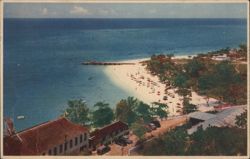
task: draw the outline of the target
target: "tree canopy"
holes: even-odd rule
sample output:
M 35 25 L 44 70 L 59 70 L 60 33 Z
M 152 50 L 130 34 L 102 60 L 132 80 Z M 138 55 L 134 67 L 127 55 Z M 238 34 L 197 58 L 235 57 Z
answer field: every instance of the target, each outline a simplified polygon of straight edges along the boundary
M 92 113 L 92 117 L 93 125 L 96 127 L 101 127 L 111 123 L 112 122 L 114 118 L 114 114 L 112 109 L 110 108 L 108 103 L 101 102 L 97 102 L 94 106 L 94 108 L 96 108 Z
M 247 133 L 246 129 L 240 129 L 235 127 L 231 128 L 223 127 L 225 128 L 210 127 L 205 130 L 198 128 L 198 130 L 191 135 L 187 135 L 186 129 L 187 125 L 185 125 L 165 133 L 161 136 L 149 142 L 145 143 L 143 149 L 139 152 L 143 155 L 157 156 L 162 155 L 167 156 L 165 155 L 171 156 L 169 155 L 182 156 L 184 155 L 189 156 L 197 156 L 195 155 L 204 156 L 209 156 L 209 155 L 213 156 L 220 155 L 225 156 L 247 155 Z
M 86 104 L 82 99 L 77 99 L 75 100 L 69 100 L 68 102 L 68 106 L 65 111 L 64 114 L 65 117 L 71 121 L 75 123 L 81 124 L 85 125 L 86 124 L 90 121 L 89 116 L 89 109 Z
M 134 112 L 136 105 L 137 107 L 138 100 L 133 98 L 134 97 L 128 97 L 127 99 L 123 99 L 119 102 L 117 103 L 115 111 L 115 115 L 116 119 L 122 121 L 126 123 L 128 123 L 128 125 L 130 125 L 134 122 L 135 122 L 137 117 L 135 112 Z

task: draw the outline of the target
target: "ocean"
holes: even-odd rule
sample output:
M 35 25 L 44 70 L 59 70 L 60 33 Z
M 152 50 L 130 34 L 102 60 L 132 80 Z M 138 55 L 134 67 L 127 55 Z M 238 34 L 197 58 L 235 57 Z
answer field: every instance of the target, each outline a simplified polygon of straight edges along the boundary
M 104 66 L 82 66 L 81 62 L 90 60 L 103 61 L 115 61 L 149 57 L 153 54 L 164 54 L 187 55 L 202 53 L 228 47 L 232 48 L 237 47 L 239 44 L 247 42 L 247 23 L 246 19 L 4 19 L 4 103 L 3 107 L 4 113 L 4 117 L 13 117 L 16 130 L 19 131 L 32 126 L 46 121 L 55 119 L 62 114 L 67 105 L 67 100 L 83 98 L 91 109 L 97 101 L 104 101 L 108 103 L 114 108 L 116 103 L 121 99 L 126 98 L 131 95 L 115 86 L 104 73 Z M 24 120 L 16 120 L 19 115 L 25 116 Z

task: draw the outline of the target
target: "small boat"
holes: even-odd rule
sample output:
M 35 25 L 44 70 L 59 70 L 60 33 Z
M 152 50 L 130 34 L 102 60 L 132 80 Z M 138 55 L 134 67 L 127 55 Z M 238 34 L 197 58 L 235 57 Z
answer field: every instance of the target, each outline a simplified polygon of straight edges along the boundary
M 16 119 L 20 120 L 25 118 L 25 116 L 21 115 L 16 117 L 18 118 Z

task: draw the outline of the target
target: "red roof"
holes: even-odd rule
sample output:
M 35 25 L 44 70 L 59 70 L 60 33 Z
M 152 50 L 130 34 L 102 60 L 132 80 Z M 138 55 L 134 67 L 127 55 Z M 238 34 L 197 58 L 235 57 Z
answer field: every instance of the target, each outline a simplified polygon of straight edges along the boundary
M 83 126 L 75 124 L 71 122 L 65 118 L 60 118 L 58 119 L 53 121 L 49 121 L 33 127 L 27 129 L 17 133 L 17 134 L 7 137 L 4 138 L 4 149 L 5 155 L 34 155 L 41 154 L 48 151 L 48 150 L 65 142 L 65 139 L 71 139 L 76 136 L 81 134 L 84 132 L 88 132 L 88 129 Z
M 222 110 L 228 108 L 232 107 L 231 106 L 230 104 L 221 104 L 223 105 L 214 106 L 215 109 Z
M 111 134 L 115 131 L 117 131 L 123 129 L 128 129 L 128 125 L 125 123 L 121 121 L 116 121 L 118 122 L 115 122 L 100 129 L 94 130 L 96 131 L 91 132 L 90 137 L 90 138 L 92 141 L 92 143 L 96 143 L 101 141 L 100 140 L 106 136 Z

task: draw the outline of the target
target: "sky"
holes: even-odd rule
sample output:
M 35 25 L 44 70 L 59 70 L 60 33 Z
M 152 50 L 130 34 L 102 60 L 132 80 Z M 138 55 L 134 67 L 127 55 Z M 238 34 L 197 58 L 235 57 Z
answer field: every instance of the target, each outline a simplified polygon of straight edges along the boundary
M 49 3 L 4 3 L 4 17 L 7 18 L 247 18 L 247 4 L 245 3 L 240 4 L 232 3 L 213 3 L 208 4 L 204 3 L 194 4 L 173 3 L 155 4 L 138 4 L 126 3 L 122 4 L 114 3 L 110 4 L 100 3 L 102 4 L 90 3 Z

